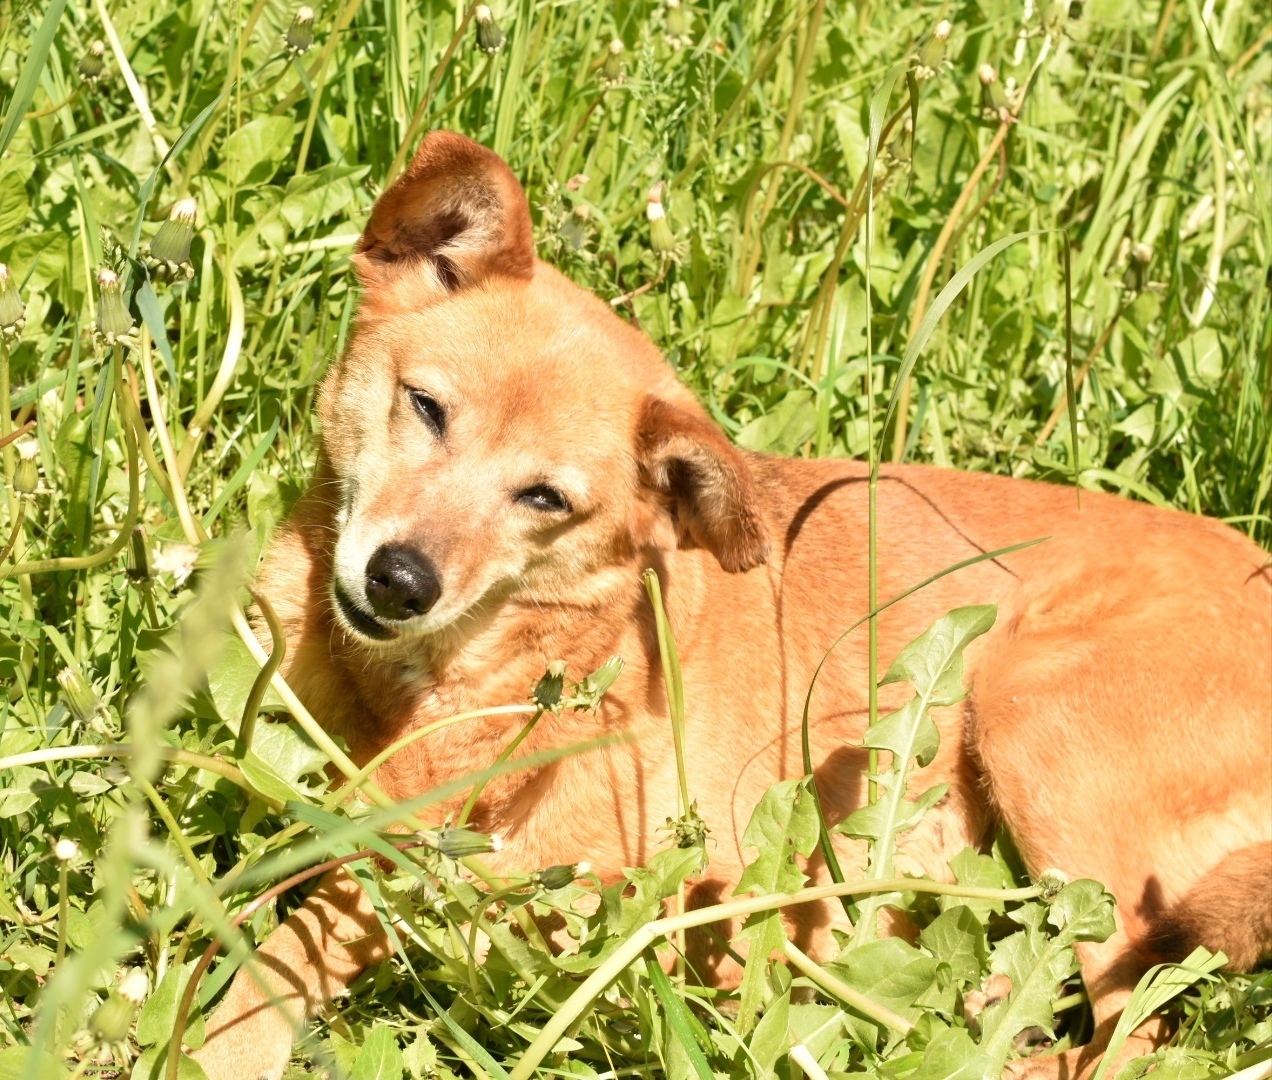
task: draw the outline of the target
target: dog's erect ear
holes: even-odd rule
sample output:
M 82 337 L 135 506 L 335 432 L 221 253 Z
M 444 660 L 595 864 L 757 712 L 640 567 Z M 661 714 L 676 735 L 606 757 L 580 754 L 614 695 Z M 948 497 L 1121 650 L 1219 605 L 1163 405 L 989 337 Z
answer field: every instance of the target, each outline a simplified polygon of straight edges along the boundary
M 531 277 L 534 267 L 533 239 L 528 204 L 523 190 L 505 162 L 492 151 L 456 133 L 435 130 L 425 138 L 409 167 L 376 201 L 353 258 L 360 280 L 369 289 L 392 285 L 406 270 L 426 269 L 425 280 L 439 291 L 452 291 L 481 281 L 492 275 Z
M 645 482 L 669 502 L 679 530 L 713 553 L 728 572 L 743 572 L 767 561 L 770 548 L 768 532 L 759 511 L 754 482 L 744 457 L 710 421 L 655 397 L 647 397 L 642 406 L 637 435 L 637 457 Z

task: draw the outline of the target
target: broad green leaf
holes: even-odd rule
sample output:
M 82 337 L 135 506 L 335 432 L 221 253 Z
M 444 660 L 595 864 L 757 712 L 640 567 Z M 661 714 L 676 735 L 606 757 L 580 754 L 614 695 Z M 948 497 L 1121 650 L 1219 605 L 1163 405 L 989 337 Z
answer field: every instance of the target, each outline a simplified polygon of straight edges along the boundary
M 192 961 L 179 968 L 170 968 L 158 986 L 146 1001 L 139 1013 L 135 1036 L 141 1046 L 146 1047 L 158 1044 L 165 1048 L 175 1026 L 178 1005 L 188 982 L 190 973 L 196 961 Z M 203 1040 L 204 1022 L 202 1014 L 197 1008 L 191 1014 L 183 1045 L 200 1046 Z
M 1052 910 L 1046 914 L 1040 905 L 1026 905 L 1011 914 L 1023 929 L 996 944 L 990 962 L 992 970 L 1007 975 L 1013 988 L 1004 1002 L 987 1008 L 981 1018 L 983 1037 L 981 1045 L 991 1064 L 1001 1070 L 1011 1051 L 1016 1034 L 1033 1025 L 1051 1033 L 1054 1016 L 1052 1006 L 1057 987 L 1079 968 L 1071 946 L 1080 940 L 1101 940 L 1113 932 L 1113 899 L 1095 882 L 1080 879 L 1064 887 L 1052 903 Z M 1048 922 L 1061 928 L 1049 939 L 1044 928 Z
M 807 1046 L 815 1058 L 821 1058 L 837 1040 L 842 1040 L 845 1033 L 846 1016 L 843 1010 L 835 1006 L 809 1003 L 791 1005 L 789 1012 L 789 1029 L 792 1040 L 800 1042 Z
M 752 1036 L 748 1047 L 757 1076 L 763 1078 L 774 1075 L 774 1068 L 779 1058 L 786 1053 L 790 1043 L 788 1032 L 790 1013 L 790 989 L 770 1001 Z
M 808 389 L 789 390 L 769 411 L 744 426 L 736 435 L 736 442 L 745 449 L 782 454 L 793 454 L 813 437 L 817 428 L 818 416 L 813 394 Z
M 916 800 L 902 800 L 897 806 L 887 802 L 879 802 L 861 807 L 832 830 L 859 839 L 882 839 L 890 829 L 893 836 L 898 836 L 918 825 L 928 810 L 939 802 L 949 789 L 950 784 L 940 784 L 929 789 Z
M 793 892 L 803 886 L 807 878 L 796 862 L 796 856 L 809 856 L 817 844 L 820 826 L 816 806 L 804 780 L 786 780 L 767 790 L 753 813 L 742 840 L 742 850 L 756 849 L 756 857 L 744 871 L 734 892 L 736 896 L 747 893 L 769 895 Z M 772 911 L 750 916 L 739 935 L 750 944 L 740 992 L 738 1027 L 743 1035 L 750 1031 L 761 999 L 770 954 L 781 946 L 786 934 L 778 911 Z
M 235 131 L 226 139 L 221 152 L 222 171 L 228 176 L 233 175 L 241 185 L 262 185 L 271 180 L 282 164 L 292 153 L 293 131 L 294 124 L 290 117 L 266 115 L 250 121 Z
M 65 1066 L 55 1057 L 29 1046 L 10 1046 L 0 1051 L 0 1080 L 64 1080 L 69 1074 Z
M 413 1041 L 408 1044 L 403 1054 L 404 1065 L 412 1080 L 424 1080 L 434 1074 L 438 1065 L 438 1051 L 436 1045 L 422 1029 L 416 1035 Z
M 910 1076 L 907 1080 L 983 1080 L 987 1077 L 993 1075 L 987 1058 L 972 1039 L 966 1028 L 954 1027 L 937 1033 L 924 1049 L 921 1065 Z
M 743 1036 L 751 1031 L 761 1004 L 768 967 L 772 954 L 781 947 L 786 939 L 786 931 L 779 911 L 772 911 L 750 916 L 737 937 L 747 942 L 747 957 L 739 992 L 738 1030 Z
M 1099 883 L 1088 879 L 1080 879 L 1067 884 L 1053 900 L 1048 909 L 1048 921 L 1060 931 L 1059 936 L 1069 941 L 1104 941 L 1114 933 L 1116 928 L 1113 911 L 1115 902 Z
M 992 856 L 979 853 L 971 848 L 966 848 L 950 859 L 950 867 L 958 884 L 993 889 L 1004 889 L 1012 887 L 1013 883 L 1003 866 Z M 1003 913 L 1004 902 L 951 896 L 940 897 L 940 906 L 944 909 L 966 905 L 983 924 L 992 912 Z
M 289 180 L 279 212 L 294 234 L 298 234 L 341 213 L 355 201 L 356 185 L 369 173 L 369 167 L 331 164 Z
M 554 957 L 554 964 L 564 972 L 587 972 L 601 963 L 634 929 L 662 915 L 662 901 L 676 893 L 681 883 L 705 866 L 705 852 L 700 844 L 685 848 L 673 847 L 658 853 L 650 859 L 647 868 L 627 868 L 625 880 L 602 890 L 600 910 L 588 922 L 589 931 L 577 954 Z
M 930 789 L 913 802 L 906 799 L 911 759 L 917 759 L 920 766 L 932 760 L 939 747 L 938 733 L 928 714 L 931 708 L 951 704 L 963 699 L 962 654 L 969 643 L 992 627 L 997 608 L 989 605 L 958 608 L 935 621 L 932 626 L 898 654 L 880 684 L 908 681 L 917 694 L 910 704 L 871 725 L 866 732 L 866 745 L 881 745 L 892 753 L 887 772 L 877 779 L 881 792 L 876 805 L 849 817 L 842 828 L 858 830 L 870 840 L 867 880 L 882 880 L 892 875 L 898 835 L 916 826 L 926 811 L 945 793 L 939 787 Z M 875 894 L 861 901 L 852 948 L 872 940 L 877 932 L 877 911 L 894 898 Z
M 742 840 L 742 850 L 756 849 L 756 857 L 743 872 L 733 894 L 770 895 L 791 892 L 800 889 L 807 879 L 796 863 L 795 855 L 808 857 L 816 846 L 818 827 L 816 808 L 803 780 L 787 780 L 770 787 L 754 810 Z
M 150 1047 L 137 1060 L 130 1075 L 130 1080 L 165 1080 L 167 1064 L 166 1042 L 162 1047 Z M 206 1075 L 197 1062 L 185 1054 L 181 1054 L 178 1063 L 177 1080 L 207 1080 Z
M 393 1029 L 386 1025 L 381 1024 L 374 1026 L 359 1051 L 350 1075 L 350 1080 L 402 1080 L 404 1062 Z
M 220 659 L 208 676 L 209 693 L 220 717 L 236 732 L 251 688 L 260 670 L 260 666 L 237 635 L 233 635 L 226 642 Z M 266 691 L 262 704 L 262 711 L 280 710 L 285 706 L 271 686 Z
M 902 681 L 908 682 L 921 692 L 930 696 L 932 705 L 950 704 L 963 698 L 961 682 L 954 684 L 950 677 L 963 651 L 977 637 L 985 633 L 994 625 L 997 609 L 992 605 L 978 605 L 955 609 L 936 621 L 931 627 L 900 652 L 891 665 L 887 673 L 880 681 L 881 685 Z
M 0 173 L 0 237 L 10 237 L 16 235 L 26 219 L 29 211 L 29 205 L 21 177 L 15 172 Z
M 262 793 L 284 802 L 299 799 L 303 801 L 316 795 L 322 790 L 321 782 L 305 783 L 303 777 L 321 775 L 328 762 L 326 754 L 311 743 L 301 730 L 290 722 L 258 723 L 251 747 L 240 761 L 240 766 L 248 780 Z
M 937 959 L 915 948 L 898 937 L 886 937 L 847 952 L 826 966 L 850 986 L 862 992 L 872 1000 L 910 1019 L 917 1016 L 914 1004 L 935 982 L 939 963 Z
M 916 696 L 899 709 L 881 718 L 868 728 L 863 738 L 863 745 L 870 748 L 887 750 L 898 756 L 906 755 L 917 760 L 920 767 L 925 767 L 935 756 L 939 748 L 939 731 L 926 710 L 924 699 Z
M 47 774 L 42 770 L 27 766 L 20 766 L 5 771 L 2 778 L 4 786 L 0 788 L 0 818 L 10 818 L 31 809 L 39 800 L 36 788 L 40 785 L 53 788 Z
M 980 982 L 987 955 L 987 950 L 985 929 L 973 911 L 966 905 L 959 905 L 946 910 L 920 932 L 920 943 L 939 960 L 949 966 L 954 980 L 964 985 L 972 985 Z

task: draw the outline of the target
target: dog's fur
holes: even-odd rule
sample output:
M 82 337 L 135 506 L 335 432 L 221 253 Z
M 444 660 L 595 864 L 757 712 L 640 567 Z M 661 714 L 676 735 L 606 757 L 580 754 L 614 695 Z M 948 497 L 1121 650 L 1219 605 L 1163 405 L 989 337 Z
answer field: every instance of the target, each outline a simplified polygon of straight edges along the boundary
M 770 784 L 802 773 L 799 735 L 802 704 L 814 668 L 838 633 L 867 610 L 866 468 L 848 460 L 787 460 L 734 449 L 642 334 L 534 256 L 528 207 L 515 177 L 496 155 L 456 135 L 435 132 L 375 207 L 354 259 L 365 294 L 349 348 L 321 389 L 322 455 L 319 476 L 270 551 L 260 581 L 287 629 L 286 678 L 361 763 L 412 728 L 468 708 L 522 701 L 548 661 L 563 657 L 577 678 L 617 652 L 627 667 L 598 713 L 544 717 L 524 751 L 620 732 L 633 737 L 620 745 L 491 782 L 477 806 L 475 824 L 506 836 L 501 866 L 526 869 L 586 859 L 608 881 L 657 850 L 677 793 L 662 675 L 640 570 L 652 565 L 661 577 L 684 671 L 690 787 L 713 834 L 709 870 L 689 891 L 693 905 L 727 899 L 747 858 L 739 843 L 750 812 Z M 887 610 L 878 621 L 881 667 L 943 612 L 968 603 L 997 603 L 997 625 L 967 652 L 968 702 L 940 711 L 941 750 L 919 783 L 950 783 L 949 793 L 902 845 L 901 869 L 944 877 L 949 857 L 1006 824 L 1032 873 L 1051 867 L 1103 882 L 1118 899 L 1116 935 L 1079 950 L 1098 1030 L 1087 1050 L 1017 1063 L 1017 1072 L 1076 1077 L 1088 1071 L 1136 980 L 1152 961 L 1202 943 L 1249 967 L 1272 941 L 1272 588 L 1266 555 L 1239 533 L 1214 521 L 1051 485 L 916 466 L 884 468 L 878 490 L 880 598 L 887 598 L 965 558 L 1043 536 L 1047 542 L 949 575 Z M 281 1076 L 296 1025 L 388 949 L 359 887 L 332 875 L 257 953 L 278 1005 L 242 972 L 215 1017 L 199 1059 L 212 1080 Z M 856 633 L 832 656 L 813 696 L 812 738 L 819 792 L 836 820 L 862 804 L 867 677 L 865 633 Z M 512 715 L 450 728 L 411 745 L 378 770 L 377 783 L 400 800 L 490 764 L 524 721 Z M 436 568 L 441 594 L 430 611 L 395 625 L 389 641 L 365 637 L 367 559 L 386 543 L 420 553 Z M 801 947 L 824 956 L 838 906 L 806 905 L 789 913 Z M 738 969 L 707 941 L 691 953 L 694 969 L 723 983 Z M 413 407 L 411 391 L 426 391 L 446 412 L 441 435 Z M 547 510 L 525 494 L 539 484 L 559 490 L 572 509 Z M 843 843 L 848 871 L 861 867 L 861 846 Z M 1142 1051 L 1163 1033 L 1150 1025 L 1135 1045 Z M 356 613 L 332 601 L 337 579 Z

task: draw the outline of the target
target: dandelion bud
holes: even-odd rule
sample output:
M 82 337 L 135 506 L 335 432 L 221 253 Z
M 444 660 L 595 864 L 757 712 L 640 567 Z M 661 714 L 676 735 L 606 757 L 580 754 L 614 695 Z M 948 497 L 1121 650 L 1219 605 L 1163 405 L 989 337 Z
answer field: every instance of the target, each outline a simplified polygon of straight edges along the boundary
M 56 679 L 62 691 L 67 707 L 75 719 L 81 723 L 90 723 L 101 711 L 101 700 L 86 679 L 76 668 L 67 666 L 57 675 Z
M 622 658 L 616 655 L 611 657 L 598 669 L 583 679 L 576 687 L 575 694 L 570 703 L 576 709 L 596 709 L 604 695 L 613 684 L 622 670 L 623 664 Z
M 662 194 L 663 186 L 661 182 L 651 189 L 647 197 L 646 217 L 650 224 L 651 247 L 661 255 L 668 255 L 674 250 L 675 242 L 674 235 L 662 204 Z
M 1155 254 L 1150 244 L 1141 241 L 1132 246 L 1124 278 L 1124 283 L 1127 289 L 1135 293 L 1141 292 L 1149 285 L 1149 267 Z
M 585 863 L 565 864 L 551 866 L 533 875 L 532 880 L 541 887 L 550 891 L 555 891 L 566 887 L 574 882 L 580 876 L 587 873 L 590 869 L 589 865 Z
M 577 204 L 570 212 L 561 223 L 558 229 L 561 239 L 575 251 L 580 251 L 585 247 L 587 239 L 587 222 L 590 217 L 589 207 L 585 204 Z
M 6 265 L 0 262 L 0 338 L 11 338 L 16 339 L 20 336 L 25 323 L 25 308 L 18 287 Z
M 540 678 L 532 693 L 532 698 L 535 704 L 539 709 L 548 710 L 552 709 L 559 704 L 564 683 L 565 663 L 558 660 L 549 664 L 545 675 Z
M 108 994 L 107 1000 L 100 1005 L 89 1020 L 88 1028 L 95 1041 L 100 1045 L 111 1045 L 123 1042 L 126 1038 L 134 1016 L 146 997 L 149 987 L 148 979 L 143 969 L 134 968 L 129 970 L 117 987 Z
M 1052 901 L 1068 883 L 1068 876 L 1060 869 L 1050 868 L 1043 871 L 1036 881 L 1041 890 L 1042 898 L 1047 901 Z
M 54 857 L 61 862 L 66 863 L 73 861 L 79 857 L 80 850 L 78 845 L 74 840 L 67 838 L 61 838 L 53 846 Z
M 127 559 L 126 568 L 127 576 L 132 582 L 140 587 L 147 586 L 152 578 L 148 545 L 144 529 L 140 524 L 133 528 Z
M 985 63 L 978 68 L 978 77 L 982 85 L 982 114 L 985 119 L 993 120 L 1000 119 L 1008 110 L 1007 94 L 992 65 Z
M 942 19 L 933 29 L 931 33 L 921 45 L 916 60 L 915 77 L 920 80 L 933 78 L 939 73 L 945 54 L 946 43 L 952 31 L 952 25 L 949 20 Z
M 666 0 L 665 27 L 665 38 L 669 46 L 675 50 L 679 50 L 691 44 L 692 40 L 690 28 L 690 15 L 682 8 L 681 0 Z
M 309 6 L 305 5 L 297 8 L 292 22 L 285 34 L 285 50 L 289 56 L 296 57 L 303 55 L 312 47 L 314 39 L 313 25 L 314 21 L 314 10 Z
M 94 328 L 107 345 L 130 344 L 134 325 L 123 298 L 119 278 L 113 270 L 103 267 L 98 271 L 99 301 L 98 318 Z
M 17 445 L 18 459 L 12 480 L 12 490 L 19 495 L 30 495 L 35 492 L 38 478 L 37 464 L 35 459 L 38 449 L 38 445 L 33 439 L 24 439 Z
M 609 43 L 608 50 L 601 71 L 601 82 L 607 88 L 612 88 L 622 84 L 624 76 L 624 67 L 622 61 L 624 46 L 622 41 L 616 38 Z
M 477 34 L 478 48 L 489 56 L 493 56 L 501 50 L 505 41 L 505 36 L 495 19 L 489 6 L 483 4 L 476 7 L 474 14 L 477 26 Z
M 186 198 L 175 203 L 170 213 L 169 219 L 162 224 L 151 242 L 148 264 L 158 275 L 168 281 L 183 275 L 187 280 L 192 279 L 194 271 L 189 257 L 198 207 L 194 199 Z
M 621 656 L 613 655 L 596 671 L 585 680 L 598 699 L 609 690 L 617 679 L 623 667 L 624 662 Z
M 436 847 L 439 852 L 449 858 L 456 860 L 471 856 L 499 850 L 502 846 L 500 838 L 461 827 L 440 829 L 436 835 Z
M 145 970 L 141 968 L 131 968 L 119 984 L 118 991 L 125 999 L 136 1005 L 143 1004 L 149 988 L 149 982 Z
M 90 85 L 96 85 L 100 78 L 104 69 L 105 44 L 100 40 L 94 40 L 89 46 L 88 50 L 80 60 L 78 66 L 78 71 L 82 80 Z

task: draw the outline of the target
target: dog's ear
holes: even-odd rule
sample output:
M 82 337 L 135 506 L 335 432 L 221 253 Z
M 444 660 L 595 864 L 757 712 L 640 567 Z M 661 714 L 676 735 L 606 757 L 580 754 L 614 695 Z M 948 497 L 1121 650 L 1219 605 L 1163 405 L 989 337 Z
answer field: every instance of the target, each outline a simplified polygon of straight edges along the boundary
M 425 286 L 447 293 L 479 282 L 493 275 L 529 278 L 534 272 L 534 251 L 529 209 L 525 194 L 509 167 L 495 152 L 453 132 L 435 131 L 427 135 L 406 171 L 376 201 L 353 259 L 361 283 L 369 289 L 391 286 L 409 270 L 415 283 L 422 269 Z
M 710 421 L 651 395 L 643 403 L 637 429 L 637 457 L 643 481 L 667 501 L 679 533 L 688 535 L 698 545 L 710 550 L 728 572 L 743 572 L 767 561 L 770 549 L 768 532 L 759 510 L 754 482 L 744 457 Z

